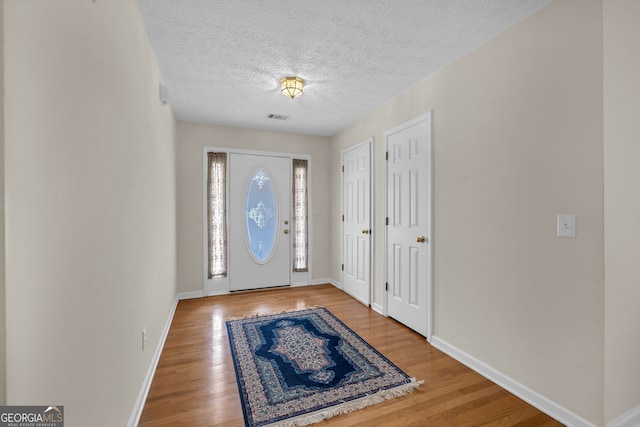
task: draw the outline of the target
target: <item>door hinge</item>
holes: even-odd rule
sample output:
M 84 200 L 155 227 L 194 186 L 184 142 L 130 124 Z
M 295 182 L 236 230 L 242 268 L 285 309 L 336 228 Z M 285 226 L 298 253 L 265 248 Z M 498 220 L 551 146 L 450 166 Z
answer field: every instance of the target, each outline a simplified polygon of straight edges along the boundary
M 386 224 L 388 227 L 389 223 L 389 217 L 386 217 Z
M 385 160 L 387 160 L 388 162 L 389 158 L 389 153 L 390 152 L 386 151 L 385 156 Z
M 344 168 L 344 165 L 342 165 L 342 170 L 343 174 L 345 170 Z
M 342 216 L 342 220 L 344 223 L 344 213 Z
M 344 264 L 341 265 L 341 270 L 344 271 Z
M 388 282 L 385 282 L 385 291 L 388 291 L 389 286 Z

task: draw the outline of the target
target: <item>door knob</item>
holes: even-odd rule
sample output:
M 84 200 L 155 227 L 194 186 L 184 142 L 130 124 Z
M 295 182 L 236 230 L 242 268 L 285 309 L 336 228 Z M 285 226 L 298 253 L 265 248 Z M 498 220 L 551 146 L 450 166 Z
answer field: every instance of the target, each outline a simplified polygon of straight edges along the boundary
M 362 232 L 362 234 L 369 234 L 369 230 L 365 229 L 363 229 Z
M 284 234 L 289 234 L 289 230 L 287 229 L 285 229 L 284 232 Z
M 419 243 L 425 243 L 426 239 L 425 236 L 418 236 L 416 240 Z

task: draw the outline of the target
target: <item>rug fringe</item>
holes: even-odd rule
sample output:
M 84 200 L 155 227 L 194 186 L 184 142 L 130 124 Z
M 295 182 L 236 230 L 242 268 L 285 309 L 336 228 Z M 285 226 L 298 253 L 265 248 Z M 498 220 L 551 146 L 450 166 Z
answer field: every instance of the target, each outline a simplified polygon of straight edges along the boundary
M 275 312 L 263 313 L 257 312 L 253 313 L 249 313 L 242 316 L 232 317 L 228 317 L 225 321 L 230 321 L 246 319 L 264 316 L 271 315 L 287 313 L 300 311 L 319 308 L 325 308 L 324 306 L 318 305 L 312 306 L 306 306 L 302 308 L 289 309 Z
M 374 394 L 359 399 L 334 406 L 314 413 L 302 415 L 296 418 L 287 419 L 277 423 L 270 424 L 264 427 L 302 427 L 317 423 L 330 418 L 345 414 L 389 400 L 404 396 L 408 393 L 411 393 L 423 384 L 424 380 L 417 381 L 416 378 L 410 378 L 411 382 L 388 390 L 382 390 Z

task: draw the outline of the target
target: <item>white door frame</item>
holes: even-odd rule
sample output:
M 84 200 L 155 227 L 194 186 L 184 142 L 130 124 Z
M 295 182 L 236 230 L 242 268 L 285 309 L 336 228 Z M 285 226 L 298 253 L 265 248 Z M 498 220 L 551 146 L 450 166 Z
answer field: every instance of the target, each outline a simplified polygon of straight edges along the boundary
M 430 111 L 400 124 L 384 132 L 385 136 L 385 145 L 384 150 L 386 155 L 388 136 L 415 125 L 426 120 L 430 122 L 429 130 L 431 133 L 428 138 L 429 164 L 429 185 L 427 198 L 427 202 L 430 219 L 427 224 L 428 229 L 427 234 L 431 247 L 430 254 L 428 258 L 427 292 L 428 297 L 427 312 L 427 330 L 426 339 L 430 343 L 433 331 L 433 267 L 434 247 L 433 223 L 434 219 L 433 210 L 433 148 L 432 137 L 433 135 L 431 118 L 433 113 Z M 389 282 L 388 273 L 388 266 L 389 254 L 387 249 L 388 239 L 388 229 L 385 225 L 384 242 L 384 251 L 383 272 L 385 283 Z M 385 215 L 387 215 L 388 197 L 387 185 L 389 177 L 388 172 L 388 162 L 385 161 L 385 175 L 384 197 Z M 389 292 L 387 292 L 385 284 L 383 314 L 388 317 L 388 304 Z
M 203 182 L 202 195 L 203 211 L 202 215 L 203 257 L 203 296 L 230 294 L 230 288 L 229 277 L 208 279 L 208 242 L 207 235 L 208 231 L 207 222 L 208 213 L 207 204 L 207 177 L 208 167 L 207 152 L 223 152 L 228 154 L 227 160 L 230 154 L 244 154 L 268 156 L 287 157 L 291 160 L 296 159 L 308 160 L 307 178 L 308 194 L 308 219 L 309 247 L 308 272 L 294 272 L 290 268 L 290 283 L 292 287 L 310 285 L 312 281 L 313 239 L 312 176 L 312 159 L 310 155 L 304 154 L 250 150 L 211 146 L 203 146 Z M 290 253 L 293 253 L 293 239 L 290 239 Z M 229 209 L 227 209 L 227 228 L 229 223 Z M 227 167 L 227 183 L 231 172 Z M 227 200 L 229 200 L 229 186 L 227 186 Z M 293 218 L 293 212 L 289 212 L 289 218 Z M 234 238 L 228 234 L 228 239 Z M 228 275 L 233 274 L 229 270 Z
M 369 162 L 369 191 L 370 195 L 369 202 L 369 214 L 370 228 L 373 233 L 375 221 L 374 215 L 375 211 L 373 208 L 374 204 L 374 191 L 373 168 L 375 164 L 374 159 L 374 136 L 346 148 L 341 151 L 341 161 L 343 170 L 341 174 L 341 210 L 343 217 L 341 224 L 341 240 L 340 244 L 341 250 L 341 262 L 344 267 L 344 240 L 345 236 L 344 225 L 344 213 L 345 209 L 344 202 L 344 157 L 347 152 L 364 146 L 368 146 Z M 370 235 L 369 254 L 369 284 L 368 301 L 364 302 L 369 306 L 372 306 L 373 283 L 373 270 L 374 250 L 375 246 L 374 241 L 375 236 Z M 344 271 L 341 271 L 341 289 L 344 290 Z

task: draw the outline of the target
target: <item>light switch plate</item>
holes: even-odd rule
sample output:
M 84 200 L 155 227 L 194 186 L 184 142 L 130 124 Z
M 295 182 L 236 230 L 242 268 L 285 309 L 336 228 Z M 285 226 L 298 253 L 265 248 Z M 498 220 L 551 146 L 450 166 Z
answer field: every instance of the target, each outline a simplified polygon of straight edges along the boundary
M 557 236 L 561 237 L 576 238 L 576 215 L 557 215 Z

